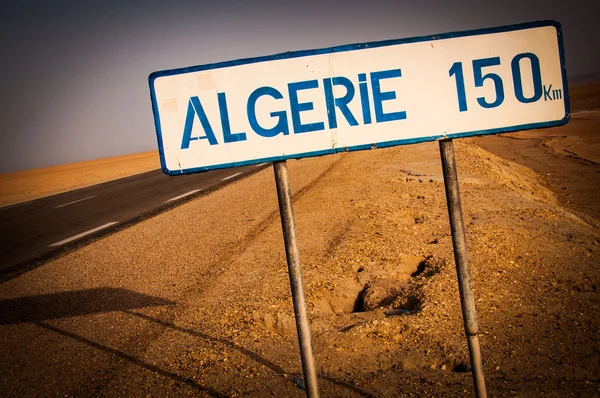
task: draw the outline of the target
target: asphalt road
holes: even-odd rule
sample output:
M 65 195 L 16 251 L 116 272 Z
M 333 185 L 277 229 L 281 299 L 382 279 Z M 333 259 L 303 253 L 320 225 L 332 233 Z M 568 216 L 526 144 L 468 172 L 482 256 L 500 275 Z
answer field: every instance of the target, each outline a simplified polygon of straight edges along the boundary
M 45 262 L 50 259 L 81 246 L 100 236 L 141 220 L 256 171 L 269 165 L 263 164 L 172 177 L 166 176 L 160 169 L 16 205 L 0 208 L 0 280 L 9 279 Z

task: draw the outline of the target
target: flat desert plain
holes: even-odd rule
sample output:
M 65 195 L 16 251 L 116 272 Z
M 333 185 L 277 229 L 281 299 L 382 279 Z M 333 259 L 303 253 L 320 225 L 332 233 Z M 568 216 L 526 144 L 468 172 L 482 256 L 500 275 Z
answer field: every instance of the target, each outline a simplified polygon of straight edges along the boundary
M 266 169 L 164 213 L 103 238 L 0 285 L 0 396 L 155 396 L 305 396 L 286 263 L 272 170 Z M 438 147 L 436 142 L 288 162 L 320 390 L 325 397 L 441 397 L 474 396 L 461 313 Z M 599 133 L 600 129 L 600 84 L 572 87 L 572 120 L 564 127 L 469 139 L 454 140 L 479 324 L 483 364 L 489 396 L 600 397 L 600 201 Z
M 117 179 L 161 168 L 157 150 L 134 154 L 118 156 L 66 164 L 43 168 L 0 174 L 0 207 L 6 206 L 40 198 Z

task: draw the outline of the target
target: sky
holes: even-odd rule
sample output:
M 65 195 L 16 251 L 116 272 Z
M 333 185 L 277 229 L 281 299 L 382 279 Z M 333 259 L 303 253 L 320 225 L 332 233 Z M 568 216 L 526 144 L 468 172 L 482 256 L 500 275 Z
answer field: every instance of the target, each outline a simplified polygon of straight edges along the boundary
M 438 1 L 370 0 L 234 1 L 226 0 L 204 1 L 103 0 L 95 1 L 22 1 L 5 2 L 0 13 L 0 121 L 0 173 L 158 149 L 149 93 L 148 75 L 155 71 L 292 51 L 327 47 L 344 44 L 401 38 L 551 19 L 561 22 L 564 34 L 567 70 L 570 77 L 600 71 L 600 2 L 585 0 L 558 1 L 546 0 L 507 0 L 490 2 L 470 0 Z

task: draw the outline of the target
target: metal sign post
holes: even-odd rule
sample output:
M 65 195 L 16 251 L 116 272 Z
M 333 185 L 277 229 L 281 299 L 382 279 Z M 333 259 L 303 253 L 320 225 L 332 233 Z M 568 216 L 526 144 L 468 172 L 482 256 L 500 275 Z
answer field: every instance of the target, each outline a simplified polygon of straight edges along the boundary
M 464 226 L 453 145 L 452 139 L 444 139 L 439 141 L 446 196 L 457 272 L 461 304 L 464 324 L 469 350 L 476 397 L 481 398 L 487 397 L 481 358 L 474 295 L 472 287 Z
M 292 202 L 292 197 L 286 160 L 272 162 L 273 163 L 282 227 L 286 253 L 295 317 L 302 364 L 306 391 L 306 396 L 311 397 L 319 397 L 316 371 L 312 349 L 311 334 L 309 325 L 301 269 L 301 265 L 296 233 Z

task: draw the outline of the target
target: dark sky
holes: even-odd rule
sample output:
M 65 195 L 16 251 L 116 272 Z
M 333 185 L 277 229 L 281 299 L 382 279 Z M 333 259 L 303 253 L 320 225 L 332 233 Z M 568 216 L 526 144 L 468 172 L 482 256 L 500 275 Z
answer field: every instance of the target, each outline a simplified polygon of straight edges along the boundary
M 147 78 L 153 71 L 269 54 L 359 42 L 399 38 L 549 19 L 557 20 L 563 24 L 568 74 L 574 76 L 600 71 L 600 2 L 587 0 L 555 1 L 504 0 L 491 2 L 467 0 L 442 1 L 362 0 L 330 1 L 324 0 L 282 1 L 136 1 L 132 0 L 74 1 L 24 1 L 4 3 L 0 11 L 1 87 L 0 173 L 148 150 L 157 149 Z

